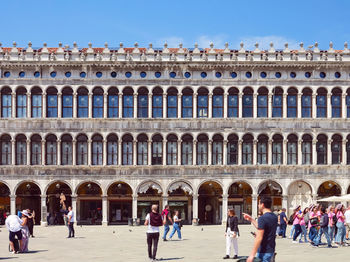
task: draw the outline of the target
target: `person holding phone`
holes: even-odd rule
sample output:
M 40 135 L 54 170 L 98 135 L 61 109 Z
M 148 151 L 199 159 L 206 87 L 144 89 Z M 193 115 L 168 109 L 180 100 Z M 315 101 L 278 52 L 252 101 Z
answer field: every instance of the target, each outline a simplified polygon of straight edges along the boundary
M 238 219 L 233 209 L 228 210 L 228 217 L 226 223 L 226 228 L 225 232 L 226 240 L 226 256 L 223 257 L 223 259 L 229 259 L 230 257 L 231 249 L 232 244 L 234 248 L 234 255 L 233 259 L 237 259 L 238 257 L 238 238 L 239 234 L 238 223 Z

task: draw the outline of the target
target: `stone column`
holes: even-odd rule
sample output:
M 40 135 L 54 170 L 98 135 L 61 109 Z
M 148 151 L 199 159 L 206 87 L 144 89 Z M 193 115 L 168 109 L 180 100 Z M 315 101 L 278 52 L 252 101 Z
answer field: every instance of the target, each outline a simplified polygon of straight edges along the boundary
M 57 111 L 57 118 L 62 118 L 62 93 L 58 93 L 57 96 L 58 103 L 57 104 L 58 106 Z
M 153 105 L 152 100 L 152 93 L 149 93 L 148 96 L 148 118 L 153 118 L 152 113 L 152 103 Z
M 41 142 L 41 163 L 43 167 L 45 165 L 46 153 L 46 141 L 43 139 Z
M 80 218 L 80 210 L 77 210 L 77 196 L 73 195 L 71 197 L 72 205 L 72 209 L 76 216 L 75 219 L 76 217 L 76 225 L 79 222 Z
M 103 153 L 102 157 L 103 161 L 103 166 L 106 166 L 107 164 L 107 140 L 105 139 L 103 139 Z
M 252 161 L 252 165 L 257 165 L 257 140 L 254 139 L 253 142 L 253 154 Z
M 197 97 L 198 95 L 199 94 L 195 93 L 193 95 L 193 118 L 197 118 L 197 105 L 198 101 Z
M 43 226 L 47 226 L 47 212 L 46 199 L 46 195 L 41 195 L 41 218 L 40 225 Z
M 302 93 L 298 93 L 297 96 L 297 118 L 301 118 L 301 113 L 302 103 L 301 99 L 302 97 Z
M 31 142 L 28 138 L 28 140 L 26 140 L 26 162 L 28 166 L 31 165 L 31 160 L 30 162 L 31 158 L 30 160 L 31 156 L 30 158 L 31 154 L 30 156 L 31 151 L 30 144 L 31 146 Z
M 222 165 L 226 165 L 228 164 L 227 157 L 227 146 L 228 142 L 229 141 L 225 140 L 223 142 L 223 161 Z
M 282 208 L 286 208 L 287 212 L 289 211 L 288 202 L 288 195 L 282 195 Z
M 222 198 L 222 224 L 225 225 L 226 225 L 227 218 L 228 208 L 228 195 L 226 194 L 224 194 Z
M 346 164 L 347 166 L 347 156 L 346 145 L 348 141 L 349 140 L 345 139 L 342 142 L 342 151 L 341 160 L 341 164 L 345 166 Z
M 138 97 L 137 93 L 134 93 L 133 98 L 134 98 L 133 103 L 133 118 L 137 118 L 137 97 Z
M 88 139 L 87 143 L 88 147 L 88 153 L 87 158 L 88 156 L 87 162 L 88 166 L 91 166 L 92 154 L 92 143 L 91 139 Z
M 243 99 L 243 95 L 244 94 L 240 93 L 238 95 L 238 118 L 242 118 L 242 108 L 243 102 L 242 97 Z
M 297 158 L 297 165 L 302 165 L 302 144 L 303 140 L 301 138 L 299 141 L 298 139 L 297 148 L 297 153 L 298 151 Z
M 133 195 L 135 196 L 132 196 L 132 216 L 134 225 L 136 225 L 137 217 L 137 195 Z
M 267 161 L 268 165 L 272 165 L 272 141 L 270 138 L 268 141 L 268 157 Z
M 257 97 L 258 97 L 257 93 L 254 93 L 253 96 L 253 118 L 257 118 Z
M 166 148 L 167 150 L 166 143 L 167 145 L 167 141 L 165 138 L 162 142 L 162 165 L 165 166 L 167 165 L 167 160 L 166 162 L 167 155 Z
M 118 160 L 117 164 L 119 165 L 122 165 L 122 142 L 121 137 L 118 141 L 118 153 L 117 158 L 118 156 Z
M 317 152 L 316 147 L 317 143 L 317 139 L 314 139 L 312 142 L 312 165 L 315 165 L 313 166 L 317 165 Z
M 273 103 L 272 97 L 273 99 L 273 95 L 274 94 L 270 93 L 268 95 L 268 116 L 266 117 L 271 118 L 272 118 L 272 111 L 273 105 L 272 101 Z
M 332 111 L 331 98 L 331 94 L 327 94 L 327 118 L 331 118 L 332 116 Z
M 118 95 L 118 114 L 119 118 L 122 118 L 123 117 L 122 112 L 123 114 L 123 99 L 122 101 L 123 97 L 123 95 L 124 94 L 120 93 Z
M 237 165 L 242 165 L 242 146 L 243 140 L 239 139 L 238 144 L 238 154 L 237 161 Z
M 226 118 L 227 118 L 228 104 L 228 93 L 225 92 L 223 98 L 223 117 Z
M 106 195 L 103 195 L 102 198 L 102 224 L 103 226 L 107 226 L 108 224 L 108 200 Z
M 31 93 L 29 92 L 25 95 L 27 95 L 27 118 L 31 118 L 32 117 L 31 104 L 32 104 L 31 99 L 32 101 L 31 97 Z
M 198 224 L 198 196 L 199 195 L 195 194 L 193 196 L 193 216 L 192 225 L 193 225 L 197 226 Z
M 208 95 L 208 118 L 211 119 L 212 117 L 213 106 L 211 105 L 213 105 L 212 100 L 213 95 L 214 94 L 210 93 Z
M 317 200 L 317 194 L 312 194 L 312 200 L 315 204 Z
M 46 109 L 47 99 L 47 95 L 44 91 L 42 94 L 43 99 L 42 108 L 42 118 L 46 118 L 46 114 L 47 110 Z
M 344 119 L 348 117 L 347 114 L 347 109 L 346 98 L 347 94 L 345 92 L 343 95 L 342 93 L 341 109 L 341 117 Z
M 11 141 L 11 163 L 12 165 L 16 165 L 16 141 L 17 140 L 13 139 Z
M 282 113 L 283 117 L 283 118 L 287 118 L 287 93 L 283 93 L 283 105 L 282 109 L 283 115 Z
M 12 94 L 12 118 L 16 118 L 16 110 L 17 112 L 16 107 L 16 94 L 14 91 Z
M 193 140 L 193 152 L 192 161 L 192 165 L 197 165 L 197 140 Z
M 162 97 L 163 98 L 162 105 L 162 115 L 164 119 L 167 118 L 167 95 L 165 92 Z
M 77 118 L 77 94 L 75 91 L 73 94 L 73 118 Z
M 312 94 L 312 118 L 316 118 L 317 116 L 317 110 L 316 99 L 317 95 L 316 94 Z
M 133 165 L 136 166 L 137 164 L 137 142 L 135 139 L 133 142 Z
M 59 167 L 61 164 L 61 140 L 57 140 L 57 157 L 56 162 Z
M 75 166 L 76 164 L 76 140 L 72 140 L 72 165 Z
M 147 158 L 148 156 L 147 162 L 149 166 L 152 165 L 152 140 L 148 140 L 148 148 L 147 155 L 148 153 Z
M 213 154 L 212 150 L 213 152 L 212 148 L 213 142 L 214 141 L 210 140 L 208 142 L 208 159 L 207 163 L 208 161 L 208 166 L 211 166 L 212 164 L 212 158 Z
M 161 210 L 165 208 L 165 207 L 168 203 L 168 195 L 163 195 L 162 198 L 162 208 L 159 207 L 159 210 Z
M 330 138 L 327 142 L 327 163 L 328 165 L 332 165 L 332 157 L 331 144 L 333 140 L 331 139 Z
M 252 212 L 251 216 L 253 217 L 254 220 L 258 215 L 258 195 L 256 194 L 252 194 Z
M 12 215 L 16 215 L 16 195 L 10 195 L 10 214 Z
M 177 162 L 180 167 L 181 164 L 181 160 L 182 156 L 181 151 L 182 140 L 181 139 L 177 141 Z
M 108 93 L 104 93 L 103 96 L 103 118 L 106 118 L 104 119 L 108 118 Z
M 182 93 L 179 93 L 177 96 L 178 100 L 177 98 L 177 114 L 178 118 L 181 118 L 182 116 L 182 112 L 181 108 L 182 102 Z
M 282 149 L 282 153 L 283 151 L 282 158 L 283 156 L 282 163 L 283 165 L 287 165 L 287 146 L 288 140 L 286 139 L 283 140 Z
M 93 113 L 92 115 L 93 111 L 92 113 L 93 105 L 93 101 L 92 97 L 93 99 L 93 95 L 94 94 L 90 93 L 88 95 L 88 117 L 89 119 L 93 118 Z

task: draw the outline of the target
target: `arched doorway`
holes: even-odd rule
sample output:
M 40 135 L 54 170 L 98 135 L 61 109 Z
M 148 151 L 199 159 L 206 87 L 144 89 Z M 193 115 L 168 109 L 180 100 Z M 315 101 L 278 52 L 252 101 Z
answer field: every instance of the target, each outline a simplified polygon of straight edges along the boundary
M 16 211 L 20 210 L 21 211 L 25 209 L 30 209 L 31 211 L 34 210 L 35 214 L 35 223 L 36 225 L 40 225 L 41 217 L 41 191 L 39 187 L 35 183 L 31 182 L 22 182 L 18 187 L 16 191 Z
M 296 207 L 300 205 L 302 209 L 308 206 L 313 203 L 312 196 L 312 189 L 309 184 L 303 181 L 295 181 L 289 186 L 288 193 L 288 209 L 290 215 Z
M 317 191 L 317 199 L 320 199 L 333 196 L 341 196 L 341 188 L 336 182 L 329 180 L 330 181 L 323 182 L 319 187 Z M 322 202 L 322 205 L 326 207 L 330 206 L 328 205 L 333 205 L 334 202 Z
M 220 224 L 222 219 L 222 197 L 223 191 L 221 185 L 214 181 L 207 181 L 200 186 L 198 193 L 199 193 L 198 202 L 198 212 L 199 224 Z
M 72 192 L 70 187 L 64 182 L 56 181 L 49 186 L 46 193 L 47 197 L 46 201 L 47 205 L 47 221 L 49 225 L 64 225 L 63 215 L 67 212 L 68 208 L 72 203 L 71 198 Z
M 93 182 L 86 182 L 79 186 L 77 193 L 77 209 L 79 212 L 77 215 L 78 224 L 91 225 L 100 225 L 102 222 L 102 191 L 99 185 Z
M 191 186 L 187 183 L 182 181 L 179 181 L 174 183 L 169 187 L 168 194 L 168 204 L 170 208 L 171 212 L 173 212 L 178 209 L 180 217 L 183 220 L 184 224 L 191 224 L 192 219 L 192 200 L 193 190 Z
M 236 182 L 231 185 L 228 191 L 228 209 L 234 209 L 237 217 L 238 217 L 239 223 L 245 223 L 247 222 L 243 217 L 242 213 L 252 214 L 252 192 L 253 192 L 251 187 L 248 183 L 241 181 L 237 182 Z
M 282 189 L 280 185 L 274 181 L 270 181 L 267 181 L 260 185 L 258 192 L 259 196 L 259 201 L 262 196 L 270 196 L 272 199 L 272 203 L 271 210 L 273 211 L 278 210 L 282 208 Z
M 151 211 L 151 206 L 154 204 L 158 205 L 158 211 L 162 210 L 161 201 L 162 194 L 163 192 L 159 184 L 158 184 L 154 182 L 150 181 L 142 184 L 139 188 L 137 194 L 138 192 L 137 211 L 137 216 L 141 221 L 141 223 L 143 223 L 147 214 Z
M 5 216 L 9 215 L 10 213 L 10 191 L 7 185 L 3 183 L 0 182 L 0 225 L 4 225 L 5 223 Z
M 107 192 L 109 204 L 108 207 L 108 222 L 110 225 L 123 224 L 128 224 L 128 218 L 132 218 L 132 190 L 130 186 L 126 183 L 122 182 L 115 182 L 108 188 Z

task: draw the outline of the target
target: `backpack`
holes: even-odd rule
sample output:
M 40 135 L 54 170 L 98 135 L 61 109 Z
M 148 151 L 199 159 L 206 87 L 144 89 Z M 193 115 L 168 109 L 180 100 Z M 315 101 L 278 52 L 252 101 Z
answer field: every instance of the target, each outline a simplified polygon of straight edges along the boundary
M 162 226 L 163 224 L 162 216 L 160 214 L 151 212 L 150 215 L 150 225 L 156 227 Z
M 332 219 L 333 219 L 333 226 L 336 225 L 338 219 L 337 218 L 336 214 L 335 213 Z
M 294 221 L 295 215 L 295 213 L 291 214 L 293 215 L 290 215 L 288 222 L 289 225 L 292 225 Z
M 304 221 L 306 225 L 308 224 L 309 220 L 309 213 L 306 213 L 304 216 Z

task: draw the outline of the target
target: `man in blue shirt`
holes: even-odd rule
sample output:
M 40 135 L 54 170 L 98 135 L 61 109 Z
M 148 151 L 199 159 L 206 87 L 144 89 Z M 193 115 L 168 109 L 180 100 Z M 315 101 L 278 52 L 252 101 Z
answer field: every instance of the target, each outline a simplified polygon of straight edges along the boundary
M 280 226 L 280 230 L 279 235 L 283 237 L 284 238 L 286 238 L 286 234 L 287 222 L 288 222 L 286 214 L 285 215 L 286 209 L 284 208 L 283 207 L 282 211 L 279 216 Z

